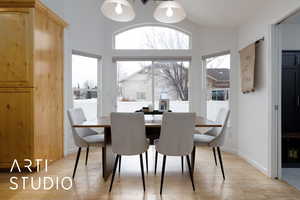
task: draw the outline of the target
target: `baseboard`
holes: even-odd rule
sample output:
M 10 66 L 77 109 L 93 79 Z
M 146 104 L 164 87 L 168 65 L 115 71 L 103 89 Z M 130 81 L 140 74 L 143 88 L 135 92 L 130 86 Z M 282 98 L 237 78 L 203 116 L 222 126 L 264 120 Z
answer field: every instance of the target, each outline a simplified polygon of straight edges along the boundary
M 222 151 L 234 154 L 237 154 L 237 150 L 236 149 L 224 146 L 225 147 L 221 147 L 221 149 Z
M 243 159 L 255 168 L 265 175 L 269 177 L 270 177 L 268 173 L 268 172 L 267 168 L 266 168 L 261 165 L 256 161 L 249 158 L 244 154 L 240 152 L 239 151 L 238 156 L 241 157 Z
M 72 148 L 68 148 L 67 152 L 68 153 L 64 156 L 76 153 L 78 149 L 77 147 L 73 146 Z

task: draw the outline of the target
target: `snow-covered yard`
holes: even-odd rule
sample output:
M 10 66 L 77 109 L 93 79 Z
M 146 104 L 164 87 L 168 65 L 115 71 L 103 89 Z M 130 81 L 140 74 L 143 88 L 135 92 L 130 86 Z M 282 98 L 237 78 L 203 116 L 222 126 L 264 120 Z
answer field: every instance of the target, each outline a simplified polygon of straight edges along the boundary
M 207 118 L 211 120 L 216 120 L 217 115 L 219 110 L 222 108 L 229 108 L 229 101 L 215 101 L 209 100 L 211 101 L 207 101 Z
M 74 100 L 74 107 L 79 107 L 83 108 L 84 111 L 87 118 L 91 120 L 96 118 L 97 114 L 97 99 L 85 99 L 83 100 Z M 228 101 L 208 101 L 207 104 L 207 115 L 208 119 L 215 120 L 218 110 L 223 107 L 228 108 L 229 104 Z M 118 105 L 118 111 L 121 112 L 133 112 L 140 109 L 144 106 L 151 104 L 151 102 L 118 102 L 117 107 Z M 189 107 L 189 102 L 185 101 L 171 101 L 170 104 L 170 110 L 177 112 L 187 112 Z M 158 107 L 158 103 L 157 101 L 155 106 L 156 108 Z

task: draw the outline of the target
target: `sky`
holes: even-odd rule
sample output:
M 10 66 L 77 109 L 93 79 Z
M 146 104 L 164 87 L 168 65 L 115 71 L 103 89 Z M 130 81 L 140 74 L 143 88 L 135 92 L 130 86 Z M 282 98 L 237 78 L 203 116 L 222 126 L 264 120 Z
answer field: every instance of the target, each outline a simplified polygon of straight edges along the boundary
M 115 40 L 115 48 L 118 49 L 152 49 L 146 45 L 149 40 L 155 44 L 155 49 L 171 49 L 172 47 L 176 49 L 189 49 L 189 35 L 179 31 L 166 27 L 162 27 L 149 26 L 145 27 L 140 27 L 129 30 L 116 35 Z M 176 38 L 180 38 L 180 44 L 174 43 L 170 45 L 171 41 L 174 41 Z M 165 38 L 164 42 L 160 39 Z
M 97 73 L 98 63 L 98 59 L 94 58 L 91 58 L 83 56 L 76 55 L 72 55 L 72 87 L 78 87 L 78 83 L 82 89 L 85 82 L 85 81 L 89 80 L 93 83 L 96 84 L 97 82 Z
M 208 63 L 206 67 L 207 68 L 226 68 L 230 69 L 230 54 L 225 55 L 206 59 L 207 63 Z M 210 62 L 208 62 L 208 60 L 213 60 Z

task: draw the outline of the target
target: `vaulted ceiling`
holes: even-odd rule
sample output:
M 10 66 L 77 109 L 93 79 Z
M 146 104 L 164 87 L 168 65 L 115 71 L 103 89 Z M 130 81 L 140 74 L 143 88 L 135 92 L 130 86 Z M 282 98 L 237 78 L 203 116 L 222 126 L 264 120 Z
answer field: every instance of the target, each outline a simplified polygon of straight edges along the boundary
M 227 26 L 235 27 L 247 22 L 260 8 L 266 4 L 270 0 L 176 0 L 181 3 L 186 10 L 188 15 L 189 19 L 194 22 L 201 25 L 214 26 L 220 26 L 229 27 Z
M 275 19 L 275 21 L 285 17 L 289 14 L 296 9 L 300 7 L 300 0 L 176 0 L 183 6 L 186 11 L 188 19 L 197 24 L 201 26 L 214 27 L 238 27 L 252 21 L 268 20 L 267 24 L 271 20 Z M 162 0 L 128 0 L 137 9 L 144 9 L 146 4 L 149 8 L 153 9 L 157 7 L 158 3 Z M 95 2 L 101 2 L 105 0 L 89 0 Z M 74 0 L 72 0 L 64 0 L 70 2 Z M 271 21 L 272 24 L 277 22 Z M 51 1 L 49 0 L 42 0 L 45 1 Z M 150 14 L 152 15 L 152 9 Z M 265 21 L 261 23 L 267 23 Z
M 285 20 L 284 19 L 283 23 L 288 24 L 300 24 L 300 11 L 296 13 L 291 16 Z

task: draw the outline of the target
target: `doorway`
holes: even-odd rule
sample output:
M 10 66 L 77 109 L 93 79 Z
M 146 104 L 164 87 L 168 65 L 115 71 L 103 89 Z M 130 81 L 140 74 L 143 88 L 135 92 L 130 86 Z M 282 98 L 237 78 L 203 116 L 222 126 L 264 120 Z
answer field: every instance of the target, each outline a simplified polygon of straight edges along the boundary
M 280 56 L 279 63 L 279 77 L 278 79 L 280 84 L 279 89 L 280 90 L 279 95 L 280 97 L 279 106 L 278 128 L 279 133 L 278 144 L 278 174 L 281 179 L 300 190 L 300 40 L 299 36 L 300 32 L 300 12 L 298 12 L 288 18 L 278 25 L 277 26 L 279 34 L 279 41 L 278 55 Z
M 300 47 L 298 51 L 286 50 L 282 51 L 282 116 L 282 178 L 299 189 L 300 189 Z

